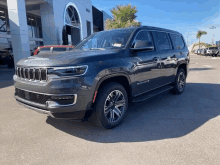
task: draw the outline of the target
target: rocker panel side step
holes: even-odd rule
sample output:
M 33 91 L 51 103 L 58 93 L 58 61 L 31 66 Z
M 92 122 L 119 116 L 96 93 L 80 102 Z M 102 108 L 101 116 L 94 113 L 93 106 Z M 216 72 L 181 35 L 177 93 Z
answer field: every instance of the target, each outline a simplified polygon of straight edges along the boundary
M 136 97 L 131 101 L 133 102 L 140 102 L 150 98 L 157 95 L 169 90 L 173 89 L 174 87 L 171 85 L 168 85 L 161 87 L 154 90 L 141 95 Z

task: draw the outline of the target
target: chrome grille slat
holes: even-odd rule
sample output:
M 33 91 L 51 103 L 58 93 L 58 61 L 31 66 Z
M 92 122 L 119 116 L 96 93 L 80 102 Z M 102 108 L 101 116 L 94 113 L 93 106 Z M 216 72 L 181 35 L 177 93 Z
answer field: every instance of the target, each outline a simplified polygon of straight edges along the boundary
M 21 78 L 21 68 L 19 68 L 19 73 Z
M 41 69 L 39 69 L 39 79 L 41 82 Z
M 24 71 L 24 75 L 25 79 L 29 79 L 28 72 L 29 72 L 28 68 L 25 68 Z
M 33 70 L 33 80 L 35 80 L 35 67 Z
M 24 68 L 21 68 L 21 78 L 24 78 Z
M 16 71 L 16 75 L 20 78 L 22 78 L 26 80 L 39 81 L 45 81 L 43 82 L 47 81 L 47 69 L 45 68 L 31 68 L 17 67 Z
M 30 68 L 28 68 L 28 78 L 30 81 Z

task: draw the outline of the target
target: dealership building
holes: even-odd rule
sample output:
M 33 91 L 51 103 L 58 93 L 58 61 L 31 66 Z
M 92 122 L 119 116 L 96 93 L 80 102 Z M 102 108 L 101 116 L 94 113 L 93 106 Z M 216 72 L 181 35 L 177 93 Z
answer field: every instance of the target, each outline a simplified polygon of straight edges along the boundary
M 93 6 L 91 0 L 23 0 L 0 0 L 0 52 L 3 53 L 7 50 L 12 50 L 13 52 L 15 62 L 23 58 L 30 56 L 30 52 L 37 46 L 50 45 L 74 45 L 78 44 L 81 40 L 90 35 L 94 32 L 105 30 L 105 25 L 104 23 L 106 19 L 112 19 L 109 15 L 103 11 L 98 10 L 97 8 Z

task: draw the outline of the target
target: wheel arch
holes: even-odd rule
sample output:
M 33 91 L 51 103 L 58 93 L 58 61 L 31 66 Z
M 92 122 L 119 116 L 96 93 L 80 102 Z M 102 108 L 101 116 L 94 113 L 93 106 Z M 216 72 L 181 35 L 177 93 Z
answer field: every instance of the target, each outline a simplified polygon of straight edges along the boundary
M 130 87 L 131 82 L 130 78 L 127 74 L 121 73 L 118 73 L 114 74 L 108 75 L 100 79 L 97 84 L 95 90 L 93 97 L 93 104 L 94 104 L 96 98 L 101 88 L 107 84 L 111 82 L 115 82 L 121 84 L 125 89 L 127 92 L 129 100 L 131 95 L 132 95 L 131 85 Z M 91 106 L 93 107 L 93 105 Z
M 177 74 L 179 68 L 182 68 L 185 72 L 186 76 L 186 78 L 188 73 L 187 70 L 187 64 L 186 63 L 183 63 L 179 64 L 177 68 L 176 73 Z

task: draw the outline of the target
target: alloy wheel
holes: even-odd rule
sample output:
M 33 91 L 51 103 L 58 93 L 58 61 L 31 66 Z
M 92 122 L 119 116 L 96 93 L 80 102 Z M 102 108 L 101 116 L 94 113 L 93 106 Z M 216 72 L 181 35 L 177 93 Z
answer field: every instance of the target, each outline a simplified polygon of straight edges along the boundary
M 181 93 L 184 89 L 185 83 L 185 76 L 183 72 L 181 72 L 178 77 L 178 89 Z
M 125 98 L 122 92 L 118 90 L 116 90 L 112 91 L 107 97 L 104 105 L 104 114 L 107 120 L 111 123 L 117 122 L 122 116 L 124 112 L 125 106 Z

